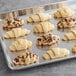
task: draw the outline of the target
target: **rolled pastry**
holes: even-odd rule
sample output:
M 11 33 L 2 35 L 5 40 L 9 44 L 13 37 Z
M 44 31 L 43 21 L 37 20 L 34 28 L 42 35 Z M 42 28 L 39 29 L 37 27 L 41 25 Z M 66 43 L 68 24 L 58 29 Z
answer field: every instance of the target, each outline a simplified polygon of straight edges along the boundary
M 72 49 L 72 53 L 76 54 L 76 44 L 74 45 L 73 45 Z
M 64 18 L 62 19 L 58 22 L 57 27 L 59 29 L 63 29 L 70 28 L 68 29 L 75 27 L 76 27 L 76 19 L 74 18 Z
M 76 40 L 76 30 L 71 30 L 71 31 L 65 34 L 64 35 L 62 38 L 63 41 L 67 41 Z
M 3 30 L 10 30 L 14 28 L 22 27 L 24 24 L 24 20 L 20 18 L 13 18 L 9 19 L 5 19 L 3 22 L 2 27 L 3 25 Z
M 75 15 L 75 11 L 67 7 L 65 7 L 58 9 L 54 14 L 54 18 L 58 18 L 56 19 L 60 18 L 64 18 L 71 17 Z
M 59 39 L 59 36 L 51 34 L 47 34 L 47 35 L 42 36 L 39 38 L 38 38 L 36 42 L 37 46 L 51 46 L 57 43 L 58 43 Z
M 22 50 L 28 51 L 26 50 L 32 47 L 32 42 L 28 40 L 24 39 L 17 39 L 17 40 L 13 42 L 9 48 L 11 52 L 15 52 L 24 51 Z
M 40 22 L 47 21 L 51 19 L 51 15 L 50 15 L 46 13 L 38 13 L 36 14 L 35 14 L 27 18 L 27 22 L 31 23 Z
M 24 53 L 18 56 L 14 59 L 13 60 L 13 64 L 16 66 L 21 66 L 26 65 L 26 66 L 31 64 L 35 64 L 39 63 L 39 56 L 36 54 L 28 52 Z
M 28 30 L 25 28 L 23 29 L 19 28 L 15 28 L 5 33 L 4 38 L 7 39 L 13 39 L 25 36 L 29 34 L 30 32 L 30 30 Z
M 51 48 L 53 49 L 49 50 L 44 54 L 42 55 L 44 56 L 42 56 L 44 60 L 46 60 L 58 58 L 65 57 L 69 55 L 70 54 L 69 50 L 65 49 L 67 48 L 61 48 L 57 47 L 55 48 Z
M 39 34 L 37 33 L 41 34 L 39 33 L 45 33 L 52 32 L 54 29 L 55 28 L 54 25 L 49 22 L 42 22 L 40 23 L 35 25 L 33 30 L 35 34 L 36 33 Z

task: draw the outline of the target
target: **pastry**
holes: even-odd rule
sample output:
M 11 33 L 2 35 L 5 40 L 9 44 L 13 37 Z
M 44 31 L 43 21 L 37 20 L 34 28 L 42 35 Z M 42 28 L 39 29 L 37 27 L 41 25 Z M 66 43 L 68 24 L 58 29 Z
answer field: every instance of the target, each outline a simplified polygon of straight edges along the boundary
M 19 28 L 15 28 L 7 32 L 6 33 L 4 36 L 5 39 L 12 39 L 22 37 L 28 35 L 30 32 L 30 30 L 28 30 L 24 28 L 24 29 Z
M 51 19 L 51 15 L 50 15 L 46 13 L 38 13 L 36 14 L 35 14 L 27 18 L 27 22 L 30 23 L 40 22 L 47 21 Z
M 3 25 L 3 30 L 9 30 L 13 28 L 15 28 L 22 27 L 24 24 L 24 20 L 20 18 L 13 18 L 9 19 L 5 19 L 3 22 L 3 24 L 2 27 Z
M 57 27 L 59 29 L 63 29 L 70 28 L 68 29 L 75 27 L 76 27 L 76 19 L 74 18 L 64 18 L 62 19 L 58 22 Z
M 35 34 L 39 34 L 44 33 L 52 32 L 54 29 L 55 28 L 54 25 L 49 22 L 42 22 L 40 23 L 35 25 L 33 30 Z
M 65 7 L 58 9 L 54 14 L 54 18 L 58 19 L 59 18 L 64 18 L 71 17 L 75 15 L 75 11 L 67 7 Z
M 44 54 L 42 55 L 44 56 L 42 56 L 44 60 L 46 60 L 58 58 L 65 57 L 69 55 L 70 54 L 69 50 L 65 49 L 67 48 L 61 48 L 57 47 L 55 48 L 51 48 L 51 50 L 49 50 Z
M 32 42 L 28 40 L 24 39 L 17 39 L 17 40 L 13 42 L 9 48 L 11 52 L 18 52 L 24 50 L 28 51 L 26 50 L 32 47 Z
M 76 53 L 76 43 L 72 48 L 72 51 L 75 55 Z
M 36 42 L 37 46 L 51 46 L 57 43 L 58 43 L 59 39 L 59 36 L 50 34 L 46 34 L 48 35 L 40 36 L 42 37 L 38 38 Z
M 39 63 L 39 56 L 37 54 L 26 52 L 27 53 L 22 53 L 24 54 L 17 56 L 14 60 L 13 58 L 13 62 L 14 66 L 19 66 L 26 65 L 26 66 L 31 64 L 35 64 Z
M 65 34 L 64 35 L 62 38 L 63 41 L 67 41 L 76 40 L 76 30 L 71 30 L 71 31 Z

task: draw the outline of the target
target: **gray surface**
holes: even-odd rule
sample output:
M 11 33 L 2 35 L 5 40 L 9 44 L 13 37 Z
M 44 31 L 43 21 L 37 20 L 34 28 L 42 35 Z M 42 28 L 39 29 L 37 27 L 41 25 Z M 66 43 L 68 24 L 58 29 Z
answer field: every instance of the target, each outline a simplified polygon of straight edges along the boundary
M 0 76 L 76 76 L 76 59 L 69 60 L 61 62 L 51 64 L 39 67 L 37 67 L 29 69 L 18 71 L 12 71 L 9 69 L 8 68 L 6 64 L 6 63 L 2 50 L 0 46 Z M 7 11 L 7 10 L 11 10 L 13 7 L 13 9 L 17 7 L 16 6 L 17 1 L 19 2 L 19 4 L 21 3 L 25 4 L 23 2 L 23 0 L 20 1 L 20 3 L 19 0 L 16 0 L 15 1 L 11 0 L 7 0 L 9 2 L 6 2 L 6 0 L 4 2 L 4 0 L 0 0 L 0 4 L 2 2 L 7 4 L 6 6 L 4 5 L 5 6 L 0 8 L 0 12 Z M 9 8 L 8 6 L 7 8 L 8 3 L 10 3 Z M 11 2 L 12 1 L 14 2 Z

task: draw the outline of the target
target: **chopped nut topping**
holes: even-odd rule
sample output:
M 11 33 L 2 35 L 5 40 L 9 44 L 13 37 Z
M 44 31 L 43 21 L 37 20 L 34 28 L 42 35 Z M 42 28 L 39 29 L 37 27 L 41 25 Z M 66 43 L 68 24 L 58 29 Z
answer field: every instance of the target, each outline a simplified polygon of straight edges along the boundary
M 22 19 L 18 18 L 11 18 L 13 19 L 8 19 L 4 20 L 3 25 L 3 29 L 6 30 L 11 30 L 9 29 L 20 27 L 24 25 L 24 21 Z
M 13 63 L 15 66 L 20 65 L 27 65 L 37 63 L 39 62 L 39 56 L 33 53 L 25 52 L 27 53 L 25 53 L 21 55 L 16 57 L 13 61 Z
M 49 46 L 54 44 L 58 42 L 59 38 L 58 36 L 50 34 L 46 35 L 45 35 L 37 39 L 37 45 L 41 46 L 45 46 L 49 45 Z
M 75 27 L 76 25 L 76 19 L 74 18 L 64 18 L 60 20 L 57 25 L 58 29 L 62 29 Z

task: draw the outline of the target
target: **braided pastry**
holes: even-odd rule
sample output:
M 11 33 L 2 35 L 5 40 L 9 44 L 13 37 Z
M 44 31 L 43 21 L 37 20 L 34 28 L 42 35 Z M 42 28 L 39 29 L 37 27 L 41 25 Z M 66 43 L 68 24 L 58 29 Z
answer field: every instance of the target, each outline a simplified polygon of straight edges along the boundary
M 63 41 L 67 41 L 76 40 L 76 30 L 72 30 L 68 33 L 64 34 L 64 36 L 62 38 Z
M 42 55 L 43 59 L 47 60 L 51 59 L 64 57 L 69 55 L 69 50 L 68 50 L 65 48 L 60 48 L 56 47 L 58 48 L 52 48 L 52 49 L 48 51 L 44 54 L 43 53 L 43 57 Z
M 51 19 L 51 15 L 50 15 L 46 13 L 38 13 L 34 15 L 33 15 L 29 17 L 28 16 L 27 22 L 31 23 L 35 22 L 33 23 L 37 22 L 40 22 L 47 21 Z
M 13 28 L 15 28 L 22 27 L 24 24 L 24 20 L 19 18 L 13 18 L 11 19 L 5 19 L 3 23 L 3 30 L 9 30 Z
M 25 50 L 25 51 L 31 47 L 32 47 L 32 42 L 28 40 L 24 39 L 17 39 L 16 41 L 12 43 L 12 44 L 9 48 L 11 52 L 18 52 L 24 50 Z
M 19 28 L 15 28 L 7 32 L 6 33 L 4 36 L 5 39 L 12 39 L 22 37 L 28 35 L 30 32 L 30 30 L 28 30 L 24 28 L 24 29 Z
M 16 66 L 28 65 L 33 64 L 39 63 L 39 56 L 33 53 L 25 52 L 27 53 L 24 53 L 18 56 L 13 60 L 13 64 Z
M 69 28 L 76 27 L 76 19 L 72 18 L 64 18 L 62 19 L 58 22 L 57 27 L 59 29 L 64 29 Z
M 36 33 L 40 33 L 38 34 L 45 33 L 52 32 L 54 29 L 55 28 L 54 25 L 49 22 L 42 22 L 40 23 L 35 25 L 33 30 L 35 34 Z
M 71 17 L 75 15 L 75 11 L 67 7 L 63 7 L 63 8 L 57 10 L 54 14 L 54 18 L 64 18 Z

